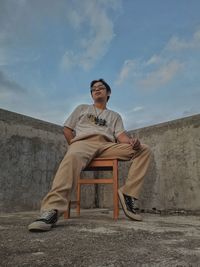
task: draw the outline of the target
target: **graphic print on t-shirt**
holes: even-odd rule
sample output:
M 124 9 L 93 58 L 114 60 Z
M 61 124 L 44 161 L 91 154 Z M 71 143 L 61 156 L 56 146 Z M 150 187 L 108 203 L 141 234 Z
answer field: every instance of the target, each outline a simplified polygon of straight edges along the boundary
M 97 118 L 99 117 L 92 114 L 87 114 L 87 117 L 89 120 L 90 121 L 97 125 L 102 126 L 108 127 L 107 126 L 107 121 L 105 119 Z

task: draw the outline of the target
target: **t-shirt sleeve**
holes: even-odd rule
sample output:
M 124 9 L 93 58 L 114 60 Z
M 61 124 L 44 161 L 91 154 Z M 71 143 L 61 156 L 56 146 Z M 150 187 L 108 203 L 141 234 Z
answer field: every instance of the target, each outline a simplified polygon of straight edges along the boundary
M 79 119 L 80 111 L 81 113 L 81 108 L 82 106 L 81 105 L 76 108 L 75 109 L 70 115 L 64 123 L 64 127 L 67 127 L 73 130 L 74 130 L 75 127 Z
M 121 116 L 118 114 L 117 119 L 115 124 L 115 128 L 114 135 L 116 139 L 121 133 L 125 132 L 125 130 Z

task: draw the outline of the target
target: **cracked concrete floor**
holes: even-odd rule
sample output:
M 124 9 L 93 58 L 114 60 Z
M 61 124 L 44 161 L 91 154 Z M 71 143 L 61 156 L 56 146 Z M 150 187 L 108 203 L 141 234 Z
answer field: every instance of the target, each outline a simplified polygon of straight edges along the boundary
M 131 221 L 121 213 L 119 218 L 116 222 L 112 218 L 112 212 L 104 209 L 98 209 L 94 210 L 82 210 L 79 218 L 72 211 L 72 217 L 68 220 L 60 219 L 55 227 L 50 232 L 42 233 L 32 233 L 27 231 L 27 225 L 37 217 L 38 213 L 34 212 L 25 212 L 0 214 L 0 266 L 75 266 L 79 267 L 84 266 L 88 267 L 119 266 L 140 266 L 144 267 L 151 266 L 175 266 L 179 267 L 184 266 L 200 266 L 200 216 L 171 215 L 143 214 L 144 219 L 143 222 L 137 222 Z

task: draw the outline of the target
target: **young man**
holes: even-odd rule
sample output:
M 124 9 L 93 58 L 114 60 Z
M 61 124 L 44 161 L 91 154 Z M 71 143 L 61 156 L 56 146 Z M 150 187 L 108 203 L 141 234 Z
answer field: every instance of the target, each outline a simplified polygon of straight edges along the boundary
M 68 209 L 70 198 L 70 193 L 74 184 L 82 169 L 86 167 L 94 157 L 110 158 L 115 157 L 122 160 L 128 160 L 133 159 L 125 185 L 118 190 L 119 198 L 124 212 L 126 216 L 133 220 L 142 220 L 141 216 L 135 212 L 135 203 L 138 198 L 142 183 L 150 161 L 150 149 L 145 145 L 140 143 L 138 139 L 131 138 L 126 134 L 121 117 L 119 114 L 111 110 L 107 109 L 107 103 L 111 94 L 111 87 L 102 79 L 92 81 L 90 85 L 91 95 L 94 103 L 91 105 L 79 105 L 71 114 L 64 124 L 64 134 L 69 146 L 68 150 L 58 169 L 54 179 L 51 191 L 45 197 L 42 202 L 41 209 L 41 216 L 35 221 L 28 226 L 29 231 L 48 231 L 56 222 L 59 216 Z

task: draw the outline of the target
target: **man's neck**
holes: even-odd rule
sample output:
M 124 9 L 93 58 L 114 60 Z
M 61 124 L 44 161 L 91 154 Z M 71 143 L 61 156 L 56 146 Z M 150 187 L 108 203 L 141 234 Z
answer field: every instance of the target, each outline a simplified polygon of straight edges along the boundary
M 99 102 L 95 102 L 94 105 L 96 108 L 104 110 L 105 108 L 106 110 L 106 103 Z

